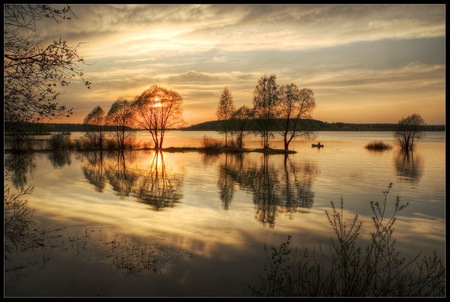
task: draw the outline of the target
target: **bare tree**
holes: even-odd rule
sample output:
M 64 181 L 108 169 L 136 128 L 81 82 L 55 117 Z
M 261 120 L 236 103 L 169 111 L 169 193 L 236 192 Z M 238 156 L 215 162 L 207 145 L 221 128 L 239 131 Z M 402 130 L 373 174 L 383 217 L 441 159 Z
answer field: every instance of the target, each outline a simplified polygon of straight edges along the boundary
M 110 109 L 106 117 L 106 124 L 113 126 L 115 126 L 111 133 L 114 138 L 116 139 L 119 149 L 122 150 L 125 148 L 126 141 L 131 137 L 132 133 L 130 129 L 134 124 L 134 112 L 132 106 L 132 102 L 122 98 L 120 98 L 112 104 Z
M 61 93 L 58 87 L 64 87 L 70 84 L 70 80 L 74 77 L 79 76 L 87 87 L 91 84 L 83 79 L 83 73 L 77 63 L 84 63 L 84 59 L 77 54 L 79 45 L 71 46 L 61 39 L 55 40 L 50 44 L 45 46 L 34 38 L 38 22 L 49 18 L 57 23 L 76 17 L 69 5 L 65 5 L 60 9 L 56 9 L 44 4 L 4 4 L 4 98 L 5 122 L 34 122 L 46 118 L 50 119 L 63 116 L 68 116 L 72 115 L 72 110 L 58 104 L 57 98 Z
M 223 91 L 219 100 L 219 104 L 216 113 L 217 117 L 219 121 L 219 132 L 225 134 L 225 146 L 228 147 L 228 134 L 231 130 L 231 126 L 230 119 L 235 109 L 232 96 L 227 87 L 225 87 Z
M 233 123 L 233 127 L 236 129 L 232 131 L 236 137 L 236 144 L 238 148 L 243 148 L 244 145 L 243 142 L 245 135 L 247 134 L 248 126 L 253 117 L 254 114 L 252 109 L 244 105 L 234 111 L 231 119 Z
M 415 141 L 424 137 L 424 133 L 421 131 L 421 127 L 426 124 L 423 119 L 420 115 L 416 114 L 411 115 L 402 119 L 398 122 L 397 129 L 394 135 L 395 138 L 401 147 L 405 151 L 412 151 L 415 144 Z
M 184 123 L 182 115 L 182 97 L 177 92 L 163 88 L 157 85 L 154 85 L 146 90 L 139 96 L 136 99 L 133 104 L 136 109 L 137 124 L 144 129 L 148 130 L 152 137 L 155 149 L 161 149 L 163 145 L 164 137 L 166 131 L 180 126 Z
M 103 127 L 105 124 L 105 120 L 106 118 L 104 110 L 100 106 L 96 106 L 84 119 L 84 123 L 86 131 L 85 135 L 91 143 L 92 147 L 103 149 L 104 135 Z
M 300 120 L 311 118 L 311 114 L 316 105 L 315 101 L 314 92 L 310 89 L 305 88 L 300 90 L 298 88 L 295 84 L 291 84 L 280 87 L 280 91 L 279 113 L 281 128 L 278 132 L 282 135 L 284 142 L 284 149 L 288 150 L 290 142 L 295 138 L 303 136 L 309 139 L 315 135 L 312 131 L 301 131 L 300 126 Z
M 269 140 L 273 135 L 272 131 L 274 122 L 277 116 L 277 108 L 279 101 L 278 90 L 278 86 L 276 83 L 276 78 L 275 74 L 270 76 L 265 76 L 261 77 L 254 91 L 254 95 L 253 102 L 255 117 L 257 124 L 257 133 L 261 136 L 263 148 L 269 148 Z

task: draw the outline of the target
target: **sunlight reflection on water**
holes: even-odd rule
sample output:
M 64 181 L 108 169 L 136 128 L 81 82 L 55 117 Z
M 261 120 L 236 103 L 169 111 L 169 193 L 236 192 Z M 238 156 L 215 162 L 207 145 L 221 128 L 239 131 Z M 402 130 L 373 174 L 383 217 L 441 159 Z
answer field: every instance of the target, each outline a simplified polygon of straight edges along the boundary
M 433 133 L 420 143 L 412 156 L 406 159 L 394 149 L 377 154 L 363 148 L 369 141 L 378 140 L 392 142 L 391 133 L 377 132 L 358 132 L 340 133 L 326 132 L 319 135 L 320 142 L 326 146 L 320 149 L 311 148 L 311 142 L 294 142 L 291 147 L 298 152 L 285 159 L 284 155 L 265 156 L 259 153 L 209 155 L 196 152 L 167 152 L 141 151 L 125 152 L 122 157 L 116 153 L 69 153 L 65 159 L 57 161 L 48 153 L 19 157 L 7 156 L 14 164 L 14 175 L 10 183 L 17 187 L 33 185 L 36 191 L 27 197 L 39 226 L 49 229 L 51 225 L 68 227 L 56 245 L 68 247 L 63 242 L 68 236 L 81 238 L 88 227 L 103 233 L 96 240 L 87 242 L 91 249 L 84 249 L 84 258 L 71 262 L 69 255 L 45 247 L 37 254 L 17 254 L 15 261 L 42 256 L 37 263 L 47 258 L 45 270 L 38 265 L 28 271 L 28 277 L 7 280 L 7 293 L 11 295 L 113 295 L 181 296 L 185 295 L 226 296 L 243 295 L 248 283 L 261 273 L 261 264 L 265 257 L 263 244 L 276 246 L 285 241 L 288 234 L 293 235 L 293 245 L 302 248 L 327 244 L 332 232 L 323 210 L 329 210 L 331 201 L 338 203 L 343 197 L 348 219 L 357 213 L 370 226 L 370 201 L 383 201 L 383 192 L 390 182 L 394 184 L 388 199 L 394 202 L 397 195 L 410 204 L 399 216 L 397 227 L 398 247 L 401 251 L 413 253 L 422 250 L 429 253 L 435 248 L 442 256 L 445 250 L 445 135 Z M 161 263 L 162 274 L 147 276 L 147 283 L 141 279 L 131 286 L 128 279 L 114 269 L 104 266 L 119 263 L 111 254 L 111 246 L 103 243 L 113 241 L 130 242 L 131 238 L 138 240 L 144 245 L 168 247 L 184 256 Z M 220 138 L 216 132 L 174 132 L 167 136 L 167 146 L 197 146 L 204 135 Z M 82 244 L 79 240 L 68 248 L 69 254 L 77 252 Z M 259 139 L 248 142 L 247 147 L 259 147 Z M 281 148 L 281 142 L 273 142 L 272 147 Z M 369 229 L 360 236 L 369 239 Z M 67 268 L 67 273 L 61 273 L 61 266 Z M 69 290 L 66 283 L 75 280 Z M 39 276 L 43 270 L 46 274 L 43 280 Z M 27 289 L 23 290 L 22 282 L 27 282 Z M 145 286 L 151 279 L 153 286 Z

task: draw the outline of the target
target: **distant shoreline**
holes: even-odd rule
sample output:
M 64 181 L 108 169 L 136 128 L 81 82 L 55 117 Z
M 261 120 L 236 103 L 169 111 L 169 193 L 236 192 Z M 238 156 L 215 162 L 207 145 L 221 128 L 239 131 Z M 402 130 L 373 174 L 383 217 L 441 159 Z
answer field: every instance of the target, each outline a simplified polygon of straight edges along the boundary
M 316 120 L 301 120 L 299 129 L 302 131 L 364 131 L 395 131 L 397 128 L 397 124 L 391 123 L 369 123 L 365 124 L 347 123 L 338 122 L 334 123 L 330 123 Z M 48 134 L 52 132 L 84 132 L 87 130 L 85 124 L 67 123 L 26 123 L 23 125 L 30 134 Z M 166 130 L 194 131 L 218 131 L 218 121 L 210 121 L 181 128 L 171 129 Z M 423 125 L 421 131 L 445 131 L 445 125 Z M 16 124 L 5 122 L 5 133 L 10 132 L 16 128 Z M 115 128 L 111 126 L 104 126 L 104 131 L 111 131 Z M 248 131 L 252 131 L 255 129 L 255 125 L 249 125 Z M 130 131 L 140 131 L 146 129 L 137 129 L 129 128 Z M 271 131 L 278 131 L 274 127 Z

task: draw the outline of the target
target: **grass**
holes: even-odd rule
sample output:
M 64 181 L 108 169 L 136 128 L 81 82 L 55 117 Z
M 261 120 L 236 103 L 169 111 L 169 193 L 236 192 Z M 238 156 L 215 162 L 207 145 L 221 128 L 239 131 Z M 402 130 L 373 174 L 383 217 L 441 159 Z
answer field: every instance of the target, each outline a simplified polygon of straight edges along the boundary
M 373 141 L 366 145 L 365 148 L 369 150 L 380 151 L 388 150 L 392 149 L 392 146 L 381 141 Z
M 399 197 L 397 197 L 392 215 L 386 217 L 387 197 L 392 183 L 384 193 L 384 202 L 371 202 L 373 228 L 370 241 L 364 249 L 357 239 L 363 225 L 356 214 L 350 222 L 344 220 L 344 204 L 342 198 L 339 209 L 331 201 L 331 211 L 326 211 L 327 218 L 335 233 L 335 238 L 331 238 L 329 245 L 330 255 L 312 253 L 307 250 L 299 257 L 290 246 L 290 237 L 278 248 L 271 247 L 270 250 L 264 246 L 269 261 L 264 266 L 264 275 L 260 286 L 248 285 L 253 295 L 265 297 L 285 297 L 289 296 L 306 297 L 445 297 L 445 263 L 435 253 L 430 257 L 420 257 L 420 253 L 411 260 L 407 261 L 395 247 L 394 228 L 397 214 L 409 204 L 401 205 Z

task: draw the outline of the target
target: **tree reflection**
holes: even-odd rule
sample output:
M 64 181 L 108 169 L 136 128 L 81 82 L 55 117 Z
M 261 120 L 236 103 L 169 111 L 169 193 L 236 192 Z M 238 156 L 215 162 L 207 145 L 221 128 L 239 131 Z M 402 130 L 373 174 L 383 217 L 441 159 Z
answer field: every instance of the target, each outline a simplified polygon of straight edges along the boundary
M 96 151 L 92 152 L 87 152 L 83 154 L 87 162 L 82 168 L 83 173 L 84 177 L 88 180 L 90 184 L 94 185 L 95 189 L 99 192 L 103 192 L 106 184 L 106 179 L 104 173 L 104 158 L 103 160 L 104 155 L 102 151 Z
M 399 150 L 396 155 L 395 160 L 395 164 L 397 175 L 408 179 L 412 182 L 418 182 L 422 175 L 423 165 L 421 159 L 418 155 L 414 154 L 414 151 L 403 150 Z
M 134 159 L 133 157 L 134 153 L 130 151 L 120 151 L 106 154 L 93 152 L 84 154 L 88 162 L 83 168 L 84 175 L 89 182 L 94 185 L 97 191 L 102 192 L 106 184 L 109 183 L 120 198 L 123 199 L 128 196 L 134 196 L 139 202 L 151 205 L 154 210 L 161 210 L 166 207 L 173 207 L 182 197 L 181 191 L 183 179 L 181 175 L 171 175 L 166 167 L 163 151 L 155 151 L 150 161 L 150 166 L 147 168 L 142 168 L 142 160 L 133 165 Z
M 287 155 L 283 163 L 277 162 L 271 162 L 272 157 L 275 161 L 277 158 L 272 155 L 263 155 L 260 165 L 245 158 L 243 154 L 227 154 L 223 163 L 220 165 L 218 186 L 220 189 L 220 196 L 224 209 L 228 210 L 234 195 L 236 183 L 241 188 L 253 194 L 253 201 L 256 207 L 256 219 L 264 224 L 268 224 L 272 227 L 274 226 L 277 213 L 292 214 L 303 208 L 311 208 L 313 204 L 314 194 L 311 189 L 313 180 L 317 173 L 317 167 L 314 163 L 307 161 L 299 163 L 291 161 Z
M 62 167 L 66 165 L 70 165 L 71 163 L 71 152 L 66 150 L 55 150 L 48 153 L 47 152 L 47 157 L 51 163 L 55 168 Z
M 110 162 L 105 172 L 105 175 L 113 189 L 122 200 L 125 197 L 130 195 L 137 180 L 138 176 L 127 169 L 124 151 L 119 151 L 111 157 L 116 160 Z
M 225 210 L 228 210 L 235 193 L 236 176 L 239 172 L 242 168 L 243 155 L 241 153 L 237 154 L 231 154 L 225 153 L 225 162 L 219 166 L 219 178 L 217 184 L 220 190 L 220 198 L 222 202 L 222 205 Z
M 261 168 L 253 172 L 254 175 L 252 184 L 253 192 L 253 200 L 256 206 L 256 219 L 264 224 L 269 223 L 272 228 L 275 223 L 275 218 L 278 205 L 282 205 L 283 201 L 280 193 L 281 184 L 278 178 L 278 171 L 271 166 L 269 166 L 269 155 L 264 154 L 263 159 L 263 164 Z
M 181 177 L 171 176 L 167 173 L 164 157 L 164 153 L 161 151 L 155 151 L 148 173 L 142 178 L 138 188 L 135 193 L 138 201 L 152 206 L 154 210 L 161 210 L 166 207 L 173 207 L 182 197 L 180 190 L 182 186 L 182 181 Z
M 282 192 L 284 199 L 287 212 L 295 212 L 295 209 L 300 208 L 311 208 L 313 204 L 314 194 L 312 191 L 312 183 L 315 177 L 318 173 L 318 169 L 316 165 L 310 161 L 306 161 L 299 163 L 295 163 L 290 160 L 286 154 L 284 164 L 284 189 Z
M 27 182 L 27 174 L 33 175 L 36 170 L 36 166 L 35 161 L 36 157 L 36 153 L 32 152 L 16 152 L 5 155 L 5 170 L 13 173 L 9 174 L 9 178 L 16 189 L 23 189 Z

